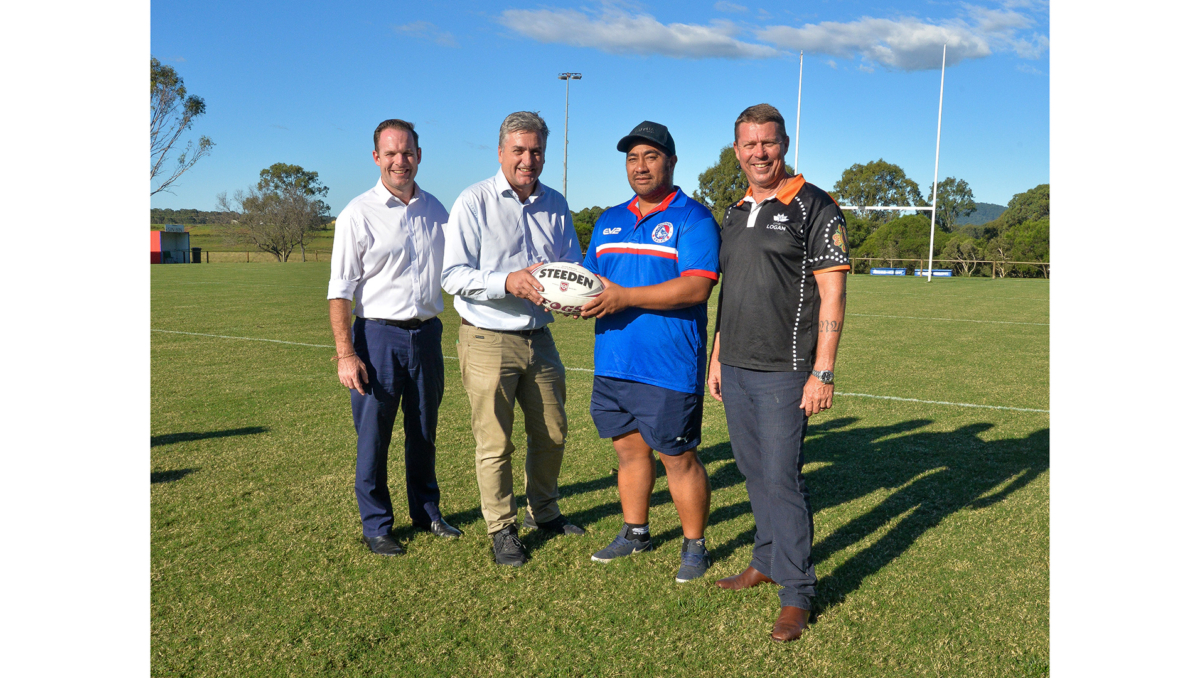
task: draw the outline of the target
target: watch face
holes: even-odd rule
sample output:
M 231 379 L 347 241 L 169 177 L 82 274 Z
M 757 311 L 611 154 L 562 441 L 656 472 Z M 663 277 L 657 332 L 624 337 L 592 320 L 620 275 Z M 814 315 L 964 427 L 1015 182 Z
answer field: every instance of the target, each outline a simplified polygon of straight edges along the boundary
M 815 377 L 823 383 L 828 384 L 832 382 L 834 376 L 832 371 L 814 371 L 813 374 Z

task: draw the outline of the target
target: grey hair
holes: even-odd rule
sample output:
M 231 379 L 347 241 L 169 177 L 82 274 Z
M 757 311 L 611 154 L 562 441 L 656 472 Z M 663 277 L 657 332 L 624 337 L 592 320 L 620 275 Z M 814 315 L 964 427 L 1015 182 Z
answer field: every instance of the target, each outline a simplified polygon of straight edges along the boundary
M 521 131 L 537 133 L 540 137 L 543 147 L 546 145 L 549 131 L 545 122 L 537 112 L 519 111 L 508 115 L 500 126 L 499 139 L 499 146 L 503 147 L 507 136 L 511 133 Z

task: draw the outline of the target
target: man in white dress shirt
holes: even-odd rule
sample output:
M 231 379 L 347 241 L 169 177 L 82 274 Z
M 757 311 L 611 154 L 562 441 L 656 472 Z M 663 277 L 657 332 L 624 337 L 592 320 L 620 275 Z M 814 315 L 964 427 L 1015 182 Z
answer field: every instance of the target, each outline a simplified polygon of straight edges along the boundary
M 476 442 L 476 469 L 482 508 L 497 564 L 520 566 L 528 560 L 517 533 L 518 514 L 513 489 L 512 455 L 515 449 L 512 440 L 514 404 L 519 403 L 524 414 L 528 448 L 525 466 L 525 486 L 528 508 L 524 526 L 559 534 L 584 534 L 582 529 L 568 522 L 558 507 L 558 481 L 567 431 L 565 408 L 565 371 L 547 325 L 554 319 L 542 306 L 541 286 L 529 272 L 541 264 L 562 261 L 581 263 L 582 255 L 565 197 L 537 181 L 543 167 L 548 128 L 537 113 L 520 112 L 509 115 L 500 127 L 498 154 L 500 169 L 495 176 L 466 188 L 454 203 L 447 223 L 442 287 L 455 297 L 454 305 L 461 317 L 458 348 L 460 370 L 472 410 L 472 429 Z
M 435 474 L 435 440 L 438 410 L 444 392 L 444 370 L 441 343 L 442 325 L 437 316 L 444 308 L 440 288 L 447 211 L 435 197 L 419 188 L 415 181 L 421 154 L 417 134 L 409 122 L 390 118 L 375 129 L 373 157 L 381 172 L 375 187 L 353 199 L 337 217 L 328 292 L 339 379 L 349 390 L 355 428 L 358 436 L 355 487 L 365 542 L 374 553 L 395 557 L 405 551 L 391 534 L 394 518 L 387 478 L 387 455 L 398 408 L 404 414 L 406 484 L 409 514 L 414 526 L 451 539 L 462 534 L 444 521 L 439 511 L 440 493 Z

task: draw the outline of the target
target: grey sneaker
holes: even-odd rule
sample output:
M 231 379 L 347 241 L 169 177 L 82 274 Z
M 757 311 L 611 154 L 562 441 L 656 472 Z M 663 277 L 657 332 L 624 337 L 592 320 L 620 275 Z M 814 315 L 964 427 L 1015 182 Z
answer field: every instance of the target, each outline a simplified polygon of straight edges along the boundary
M 510 525 L 492 535 L 495 560 L 496 564 L 518 567 L 526 563 L 528 559 L 523 546 L 517 535 L 517 529 L 515 525 Z
M 703 537 L 689 543 L 686 539 L 681 552 L 681 565 L 676 576 L 676 583 L 684 583 L 703 576 L 712 564 L 712 560 L 705 547 L 705 541 Z
M 522 525 L 525 529 L 537 529 L 553 533 L 574 536 L 582 535 L 586 533 L 584 529 L 569 522 L 565 517 L 561 515 L 546 523 L 538 523 L 533 519 L 532 515 L 526 512 Z
M 637 553 L 653 550 L 653 545 L 650 539 L 644 541 L 628 539 L 629 525 L 623 525 L 622 529 L 609 545 L 592 555 L 591 559 L 597 562 L 606 563 L 616 558 L 627 556 Z

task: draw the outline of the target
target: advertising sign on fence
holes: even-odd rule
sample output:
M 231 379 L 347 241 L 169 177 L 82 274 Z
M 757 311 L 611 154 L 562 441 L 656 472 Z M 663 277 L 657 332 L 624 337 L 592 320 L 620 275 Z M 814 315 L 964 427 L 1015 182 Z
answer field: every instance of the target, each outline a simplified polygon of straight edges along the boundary
M 908 273 L 906 268 L 871 268 L 870 273 L 872 275 L 899 276 L 904 276 Z
M 932 269 L 932 277 L 952 277 L 952 269 Z M 929 276 L 929 269 L 918 269 L 914 271 L 914 276 Z

